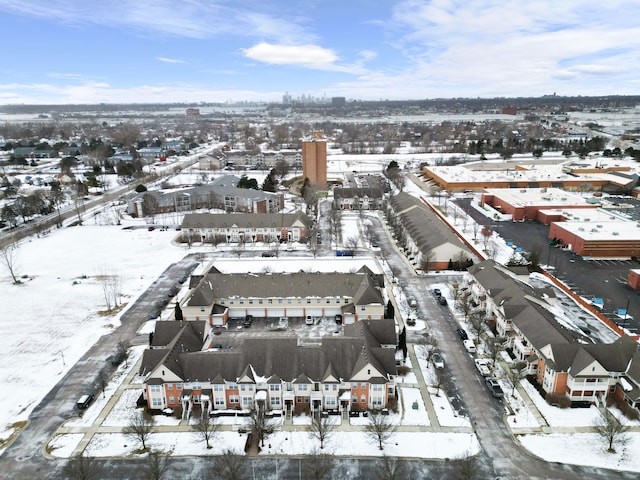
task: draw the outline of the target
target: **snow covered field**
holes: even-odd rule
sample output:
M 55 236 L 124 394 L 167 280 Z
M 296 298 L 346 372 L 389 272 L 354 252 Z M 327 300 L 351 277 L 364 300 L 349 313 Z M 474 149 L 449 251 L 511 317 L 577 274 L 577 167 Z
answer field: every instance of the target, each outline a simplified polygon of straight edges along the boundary
M 6 314 L 0 324 L 1 351 L 0 382 L 11 393 L 0 400 L 0 438 L 7 438 L 15 429 L 13 423 L 26 420 L 35 406 L 99 337 L 110 332 L 119 325 L 119 315 L 107 316 L 99 312 L 105 308 L 102 288 L 95 275 L 107 273 L 120 277 L 124 303 L 130 304 L 172 263 L 183 257 L 187 251 L 182 247 L 170 244 L 176 231 L 124 230 L 120 227 L 94 225 L 57 230 L 45 237 L 21 243 L 19 254 L 19 275 L 28 275 L 21 285 L 13 285 L 4 271 L 0 275 Z M 383 452 L 362 432 L 339 431 L 328 441 L 326 449 L 344 455 L 395 455 L 424 458 L 455 458 L 478 453 L 479 447 L 474 433 L 396 432 Z M 606 454 L 601 440 L 587 433 L 532 435 L 518 435 L 520 442 L 535 454 L 548 460 L 640 471 L 640 461 L 632 453 L 640 449 L 640 432 L 629 433 L 629 442 L 615 454 Z M 422 398 L 415 371 L 406 375 L 400 387 L 404 408 L 394 416 L 400 426 L 428 430 L 430 424 L 425 401 L 432 403 L 439 424 L 444 427 L 470 427 L 469 419 L 456 415 L 444 394 L 430 387 L 427 398 Z M 597 409 L 565 410 L 549 406 L 522 381 L 522 385 L 549 425 L 561 428 L 590 427 L 599 415 Z M 171 451 L 177 455 L 208 455 L 220 453 L 218 446 L 209 450 L 195 432 L 154 433 L 150 442 L 150 447 Z M 318 442 L 303 431 L 280 431 L 270 436 L 263 454 L 276 453 L 288 454 L 307 453 L 317 447 Z M 133 455 L 138 446 L 131 438 L 118 433 L 98 433 L 91 441 L 85 453 L 94 456 Z M 330 163 L 342 172 L 352 170 L 378 172 L 392 159 L 401 160 L 401 156 L 368 155 L 366 163 L 357 158 L 330 158 Z M 116 428 L 128 424 L 138 390 L 126 390 L 102 425 Z M 126 372 L 118 372 L 103 398 L 100 394 L 82 419 L 73 420 L 68 426 L 84 427 L 97 417 Z M 57 435 L 49 445 L 55 456 L 68 457 L 82 439 L 82 434 Z M 517 391 L 516 398 L 510 401 L 517 409 L 514 422 L 519 428 L 541 426 Z M 239 451 L 243 451 L 246 435 L 226 430 L 216 444 Z M 261 271 L 267 261 L 228 260 L 229 271 Z M 357 215 L 345 215 L 343 226 L 345 238 L 358 232 Z M 336 258 L 325 258 L 312 265 L 320 271 L 335 270 Z M 282 266 L 284 272 L 300 263 L 281 257 L 268 263 Z M 418 353 L 419 366 L 428 385 L 433 385 L 432 367 L 423 366 Z M 513 250 L 502 247 L 497 254 L 497 261 L 506 262 Z M 164 417 L 162 425 L 168 427 L 179 423 L 174 417 Z M 419 188 L 408 181 L 405 191 L 418 194 Z M 463 235 L 472 240 L 472 229 L 470 221 Z M 363 262 L 362 258 L 339 260 L 342 265 L 354 261 Z M 379 270 L 379 265 L 372 261 L 373 270 Z M 134 350 L 132 362 L 141 352 Z M 145 332 L 153 326 L 151 322 L 145 325 Z

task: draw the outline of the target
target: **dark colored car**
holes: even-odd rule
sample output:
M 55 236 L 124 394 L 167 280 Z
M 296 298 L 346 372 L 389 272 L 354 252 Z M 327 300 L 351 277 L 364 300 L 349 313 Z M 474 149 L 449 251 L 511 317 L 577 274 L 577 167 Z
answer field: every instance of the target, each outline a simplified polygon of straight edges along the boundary
M 85 409 L 89 406 L 95 396 L 92 394 L 83 394 L 78 400 L 76 403 L 76 408 L 81 409 Z
M 447 305 L 447 301 L 445 297 L 444 296 L 440 296 L 439 298 L 438 296 L 438 301 L 440 305 L 446 306 Z
M 244 328 L 249 328 L 252 326 L 253 318 L 251 315 L 247 315 L 242 321 L 242 324 Z
M 437 288 L 434 288 L 433 291 L 434 296 L 437 297 L 441 297 L 441 290 Z
M 458 334 L 461 340 L 463 340 L 463 341 L 468 339 L 468 335 L 466 331 L 464 329 L 460 328 L 459 327 L 456 331 Z

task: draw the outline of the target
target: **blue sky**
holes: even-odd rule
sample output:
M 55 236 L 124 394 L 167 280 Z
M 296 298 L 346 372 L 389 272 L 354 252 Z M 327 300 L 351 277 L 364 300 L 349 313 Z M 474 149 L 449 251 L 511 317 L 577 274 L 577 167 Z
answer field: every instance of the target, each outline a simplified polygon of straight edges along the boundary
M 1 40 L 4 48 L 0 72 L 0 104 L 31 103 L 63 103 L 280 101 L 284 93 L 369 100 L 458 97 L 537 96 L 548 94 L 577 95 L 640 94 L 640 3 L 636 0 L 431 0 L 0 0 Z

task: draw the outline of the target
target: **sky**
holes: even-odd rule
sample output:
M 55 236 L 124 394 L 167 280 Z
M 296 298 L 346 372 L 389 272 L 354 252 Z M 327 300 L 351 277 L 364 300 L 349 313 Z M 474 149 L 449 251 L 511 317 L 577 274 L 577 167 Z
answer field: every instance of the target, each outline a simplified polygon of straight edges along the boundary
M 640 3 L 636 0 L 353 0 L 181 0 L 0 0 L 0 40 L 4 46 L 0 73 L 0 104 L 282 101 L 283 94 L 368 100 L 479 97 L 563 95 L 632 95 L 640 93 Z

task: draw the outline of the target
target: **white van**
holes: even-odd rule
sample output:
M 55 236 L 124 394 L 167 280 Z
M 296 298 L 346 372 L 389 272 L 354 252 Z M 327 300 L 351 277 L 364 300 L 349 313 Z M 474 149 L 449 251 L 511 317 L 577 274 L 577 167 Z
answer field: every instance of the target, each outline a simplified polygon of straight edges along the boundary
M 475 345 L 472 340 L 466 339 L 467 340 L 463 340 L 463 345 L 468 352 L 470 353 L 474 353 L 476 352 L 476 348 Z

